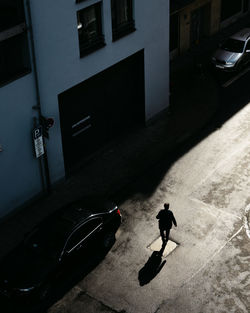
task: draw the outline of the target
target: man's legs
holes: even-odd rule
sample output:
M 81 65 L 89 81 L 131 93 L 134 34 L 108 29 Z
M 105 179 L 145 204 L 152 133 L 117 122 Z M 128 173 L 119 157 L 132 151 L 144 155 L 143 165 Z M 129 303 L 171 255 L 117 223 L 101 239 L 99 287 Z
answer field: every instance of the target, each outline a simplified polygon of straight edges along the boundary
M 160 233 L 162 240 L 163 244 L 165 242 L 164 229 L 162 228 L 160 228 Z
M 168 243 L 166 242 L 170 239 L 169 238 L 170 229 L 168 229 L 160 228 L 160 234 L 163 242 L 166 243 Z
M 167 243 L 169 239 L 170 229 L 169 228 L 165 230 L 166 232 L 165 240 L 166 242 Z

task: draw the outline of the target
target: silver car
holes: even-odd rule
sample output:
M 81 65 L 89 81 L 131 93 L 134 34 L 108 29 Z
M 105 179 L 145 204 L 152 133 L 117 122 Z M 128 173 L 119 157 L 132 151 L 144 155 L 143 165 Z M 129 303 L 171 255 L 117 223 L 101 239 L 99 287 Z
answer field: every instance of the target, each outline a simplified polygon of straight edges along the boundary
M 245 28 L 243 29 L 227 39 L 224 43 L 220 45 L 219 49 L 216 50 L 212 57 L 212 62 L 216 68 L 220 69 L 224 71 L 232 71 L 239 70 L 245 66 L 250 60 L 250 28 Z

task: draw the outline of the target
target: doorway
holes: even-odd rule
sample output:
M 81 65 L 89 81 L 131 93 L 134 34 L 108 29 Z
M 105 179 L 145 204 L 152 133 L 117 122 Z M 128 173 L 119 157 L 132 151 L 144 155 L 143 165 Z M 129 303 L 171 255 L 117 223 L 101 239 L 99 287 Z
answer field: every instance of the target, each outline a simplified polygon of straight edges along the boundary
M 58 95 L 60 118 L 64 160 L 66 172 L 66 176 L 69 176 L 74 167 L 86 157 L 92 154 L 105 145 L 106 143 L 133 128 L 144 125 L 145 120 L 144 95 L 144 51 L 142 50 L 81 83 L 69 89 Z

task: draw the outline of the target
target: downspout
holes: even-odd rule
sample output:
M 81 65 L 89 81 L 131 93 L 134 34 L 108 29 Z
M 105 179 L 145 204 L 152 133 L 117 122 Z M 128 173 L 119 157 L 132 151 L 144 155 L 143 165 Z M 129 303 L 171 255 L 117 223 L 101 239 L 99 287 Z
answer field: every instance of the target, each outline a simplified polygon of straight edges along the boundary
M 41 123 L 43 117 L 42 114 L 40 98 L 40 94 L 39 87 L 37 70 L 35 50 L 33 33 L 32 22 L 30 4 L 30 0 L 26 0 L 27 13 L 28 21 L 28 28 L 30 35 L 31 48 L 32 60 L 34 75 L 35 80 L 36 102 L 36 106 L 31 107 L 35 110 L 37 110 L 38 114 L 39 124 Z M 48 161 L 47 153 L 46 149 L 46 145 L 44 143 L 44 154 L 39 158 L 40 162 L 41 173 L 44 189 L 47 191 L 48 195 L 51 191 L 51 184 L 49 168 Z M 34 118 L 34 121 L 36 127 L 37 125 L 37 118 Z M 45 175 L 46 186 L 45 188 L 44 184 L 44 177 Z M 43 139 L 45 140 L 44 136 Z

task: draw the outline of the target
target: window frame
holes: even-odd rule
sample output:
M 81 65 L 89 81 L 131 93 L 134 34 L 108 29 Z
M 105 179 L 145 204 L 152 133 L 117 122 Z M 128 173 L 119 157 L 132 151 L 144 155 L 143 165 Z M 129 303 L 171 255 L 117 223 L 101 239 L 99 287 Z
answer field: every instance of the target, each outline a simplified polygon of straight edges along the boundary
M 69 254 L 72 252 L 84 241 L 99 228 L 103 223 L 102 218 L 100 217 L 96 217 L 91 219 L 90 219 L 82 224 L 81 224 L 75 229 L 72 232 L 68 237 L 66 240 L 63 250 L 63 254 L 65 251 L 68 255 Z M 74 234 L 78 231 L 83 227 L 86 227 L 86 223 L 87 224 L 91 222 L 96 221 L 94 220 L 98 221 L 99 219 L 99 222 L 96 227 L 79 241 L 79 242 L 69 249 L 67 249 L 67 246 L 70 240 Z
M 24 9 L 24 5 L 22 1 L 18 1 L 20 2 L 16 5 L 19 6 L 20 13 L 15 24 L 12 20 L 12 24 L 7 27 L 3 27 L 0 31 L 0 43 L 1 49 L 0 62 L 4 62 L 7 66 L 3 68 L 3 75 L 0 76 L 0 87 L 1 87 L 26 75 L 30 73 L 31 71 L 30 55 L 29 48 L 27 32 L 26 19 Z M 7 56 L 11 50 L 11 49 L 15 42 L 18 53 L 20 64 L 17 63 L 13 66 L 14 63 L 10 61 L 10 60 Z M 7 69 L 9 65 L 9 70 Z
M 105 46 L 106 45 L 105 43 L 103 31 L 102 10 L 102 2 L 96 2 L 96 3 L 81 9 L 76 12 L 77 16 L 78 37 L 79 43 L 80 57 L 83 57 Z M 91 38 L 87 41 L 84 41 L 83 36 L 83 34 L 80 34 L 79 25 L 84 21 L 81 21 L 81 17 L 80 13 L 84 15 L 84 11 L 86 11 L 90 9 L 90 8 L 94 8 L 95 12 L 95 21 L 97 30 L 97 34 Z
M 246 42 L 245 47 L 245 51 L 250 50 L 250 37 Z M 249 46 L 249 47 L 248 48 L 248 46 Z
M 118 10 L 119 10 L 117 2 L 121 0 L 111 0 L 111 7 L 112 27 L 112 40 L 115 41 L 127 35 L 128 35 L 136 30 L 135 26 L 134 13 L 134 5 L 133 0 L 126 0 L 128 11 L 128 17 L 127 21 L 123 23 L 118 24 L 120 23 L 117 21 Z

